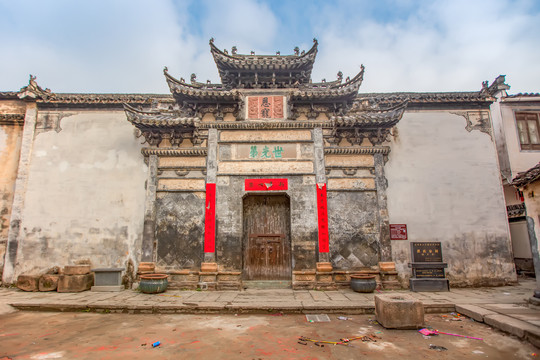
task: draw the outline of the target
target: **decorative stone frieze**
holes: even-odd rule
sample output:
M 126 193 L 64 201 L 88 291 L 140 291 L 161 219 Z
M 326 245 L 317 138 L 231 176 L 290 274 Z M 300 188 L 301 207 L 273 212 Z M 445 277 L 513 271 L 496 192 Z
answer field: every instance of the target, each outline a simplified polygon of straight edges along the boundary
M 0 114 L 0 125 L 20 125 L 24 124 L 24 114 Z

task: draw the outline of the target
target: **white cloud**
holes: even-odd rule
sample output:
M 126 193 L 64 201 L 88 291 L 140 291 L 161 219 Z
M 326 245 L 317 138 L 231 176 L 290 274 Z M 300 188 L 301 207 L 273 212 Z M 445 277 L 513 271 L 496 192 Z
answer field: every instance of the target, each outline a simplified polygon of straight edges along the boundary
M 367 19 L 363 22 L 361 13 L 354 15 L 359 19 L 355 24 L 349 19 L 344 23 L 339 16 L 326 16 L 326 30 L 321 38 L 321 48 L 315 76 L 332 77 L 338 65 L 346 73 L 352 75 L 356 73 L 361 62 L 366 66 L 366 76 L 361 91 L 443 91 L 480 90 L 482 80 L 492 81 L 498 74 L 506 74 L 508 82 L 520 91 L 540 91 L 540 68 L 534 64 L 540 63 L 540 45 L 537 35 L 540 30 L 540 19 L 538 15 L 529 15 L 526 3 L 509 3 L 505 1 L 474 2 L 461 0 L 449 2 L 434 2 L 415 13 L 410 13 L 406 18 L 389 23 Z
M 127 1 L 95 1 L 88 3 L 67 1 L 22 3 L 26 6 L 10 7 L 8 16 L 21 26 L 16 29 L 2 29 L 2 45 L 11 56 L 1 57 L 0 68 L 3 80 L 2 88 L 9 86 L 6 90 L 13 90 L 23 86 L 29 72 L 38 76 L 38 83 L 57 92 L 143 92 L 168 91 L 161 72 L 164 65 L 182 63 L 182 66 L 193 66 L 199 42 L 182 28 L 181 12 L 176 13 L 170 2 L 164 1 Z
M 202 80 L 220 81 L 209 50 L 208 39 L 214 36 L 217 46 L 230 49 L 235 44 L 240 53 L 272 53 L 277 50 L 290 55 L 295 44 L 306 50 L 311 47 L 309 34 L 318 37 L 320 45 L 318 59 L 313 72 L 314 81 L 335 79 L 338 70 L 342 70 L 346 76 L 355 76 L 361 63 L 366 66 L 365 81 L 360 91 L 444 91 L 479 90 L 483 80 L 492 81 L 498 74 L 506 74 L 512 92 L 540 91 L 540 12 L 534 0 L 433 1 L 427 2 L 408 0 L 311 2 L 283 2 L 255 0 L 158 0 L 150 2 L 139 0 L 96 0 L 88 3 L 63 0 L 17 2 L 0 0 L 0 91 L 16 90 L 25 85 L 30 73 L 38 76 L 38 83 L 56 92 L 148 92 L 168 93 L 168 89 L 161 73 L 165 65 L 173 76 L 188 78 L 193 71 Z

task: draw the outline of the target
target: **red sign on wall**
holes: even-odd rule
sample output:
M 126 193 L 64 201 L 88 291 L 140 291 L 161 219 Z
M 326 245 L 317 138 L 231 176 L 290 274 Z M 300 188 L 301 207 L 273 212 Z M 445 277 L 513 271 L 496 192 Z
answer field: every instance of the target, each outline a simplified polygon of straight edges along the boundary
M 327 195 L 326 184 L 317 184 L 317 197 L 318 219 L 319 241 L 319 252 L 325 253 L 329 252 L 329 236 L 328 225 L 327 202 Z
M 407 225 L 405 224 L 390 224 L 390 239 L 393 240 L 408 240 L 407 229 Z
M 279 191 L 288 190 L 288 179 L 245 179 L 245 191 Z

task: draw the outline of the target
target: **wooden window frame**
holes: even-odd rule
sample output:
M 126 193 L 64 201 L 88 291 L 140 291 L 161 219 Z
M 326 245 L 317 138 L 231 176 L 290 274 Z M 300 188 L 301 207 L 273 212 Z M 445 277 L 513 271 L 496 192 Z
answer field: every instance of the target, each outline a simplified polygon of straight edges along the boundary
M 540 112 L 530 111 L 516 111 L 515 114 L 517 136 L 521 151 L 522 150 L 540 150 L 540 144 L 532 144 L 530 140 L 530 135 L 528 126 L 527 122 L 532 120 L 536 122 L 536 127 L 538 132 L 540 133 Z M 528 139 L 529 139 L 529 143 L 522 143 L 521 140 L 519 126 L 519 122 L 524 122 L 524 129 L 526 130 Z M 535 115 L 536 119 L 519 118 L 526 115 Z

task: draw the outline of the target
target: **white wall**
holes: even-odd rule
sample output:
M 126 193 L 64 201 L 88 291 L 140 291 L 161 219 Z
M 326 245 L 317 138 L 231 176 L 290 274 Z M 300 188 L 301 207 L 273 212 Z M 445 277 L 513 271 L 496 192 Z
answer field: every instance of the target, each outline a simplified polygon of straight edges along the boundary
M 392 241 L 393 256 L 402 280 L 406 280 L 410 270 L 406 265 L 411 261 L 410 241 L 438 241 L 442 242 L 443 260 L 448 263 L 447 276 L 453 286 L 482 285 L 493 285 L 498 283 L 515 281 L 516 277 L 511 250 L 504 198 L 500 178 L 495 146 L 488 134 L 475 130 L 471 132 L 466 131 L 466 119 L 462 116 L 440 111 L 407 112 L 397 126 L 397 136 L 393 138 L 388 162 L 385 170 L 389 185 L 387 192 L 390 223 L 408 224 L 409 241 Z
M 140 258 L 141 239 L 143 224 L 146 170 L 141 151 L 141 140 L 135 137 L 134 128 L 127 120 L 123 111 L 82 111 L 75 115 L 64 117 L 60 122 L 61 132 L 49 131 L 39 133 L 35 136 L 22 221 L 15 275 L 22 273 L 39 273 L 53 266 L 69 265 L 81 260 L 90 260 L 93 267 L 125 267 L 127 259 L 132 259 L 135 264 Z

